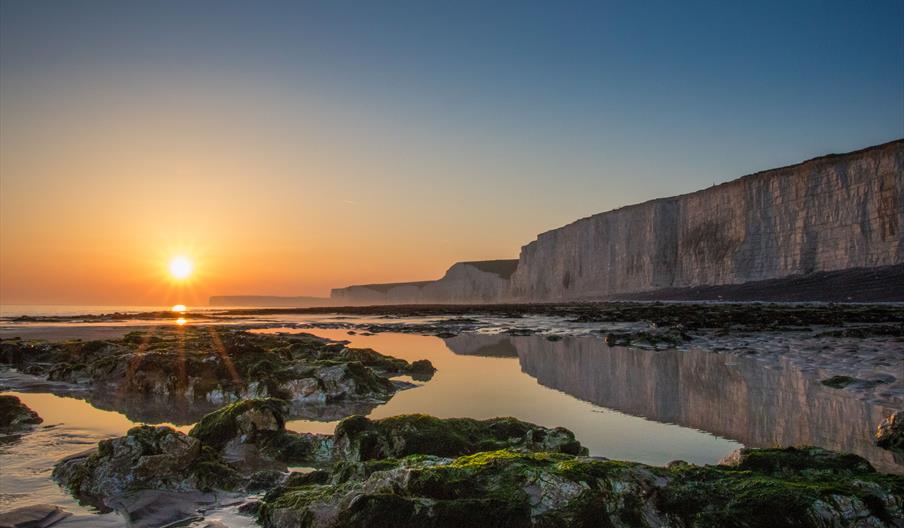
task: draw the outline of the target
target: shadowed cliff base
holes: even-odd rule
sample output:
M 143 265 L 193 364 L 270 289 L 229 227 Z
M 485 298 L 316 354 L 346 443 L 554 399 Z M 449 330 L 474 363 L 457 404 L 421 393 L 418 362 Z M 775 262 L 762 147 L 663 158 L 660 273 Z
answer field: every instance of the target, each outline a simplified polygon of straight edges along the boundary
M 784 278 L 749 282 L 735 285 L 701 286 L 682 288 L 669 288 L 646 292 L 616 295 L 613 299 L 621 300 L 680 301 L 702 301 L 711 300 L 744 302 L 755 301 L 786 302 L 899 302 L 904 301 L 904 265 L 892 265 L 874 268 L 860 268 L 828 272 L 818 272 Z

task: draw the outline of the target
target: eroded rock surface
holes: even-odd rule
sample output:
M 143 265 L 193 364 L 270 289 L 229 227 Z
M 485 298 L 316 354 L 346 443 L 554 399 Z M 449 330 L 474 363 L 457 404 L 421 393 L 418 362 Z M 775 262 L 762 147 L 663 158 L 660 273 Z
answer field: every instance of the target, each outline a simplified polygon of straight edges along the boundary
M 478 452 L 513 447 L 517 447 L 538 451 L 560 452 L 574 454 L 586 454 L 586 450 L 576 441 L 573 433 L 565 428 L 549 429 L 512 418 L 497 418 L 486 420 L 459 418 L 442 419 L 422 414 L 411 414 L 373 420 L 360 416 L 349 417 L 337 425 L 334 437 L 334 454 L 337 459 L 348 461 L 362 461 L 389 458 L 397 458 L 417 454 L 451 457 Z
M 904 504 L 904 478 L 877 473 L 858 456 L 839 456 L 816 448 L 791 449 L 749 450 L 732 466 L 699 466 L 677 463 L 665 468 L 557 453 L 509 449 L 477 453 L 452 459 L 425 455 L 361 462 L 367 470 L 312 476 L 289 483 L 266 496 L 259 515 L 263 526 L 274 528 L 297 526 L 324 527 L 392 526 L 397 527 L 533 527 L 564 526 L 587 527 L 728 527 L 783 526 L 808 527 L 900 526 Z
M 45 376 L 49 379 L 85 386 L 93 391 L 92 399 L 115 406 L 117 402 L 139 399 L 142 407 L 155 408 L 148 402 L 157 402 L 165 409 L 178 403 L 182 406 L 197 404 L 206 412 L 222 404 L 248 398 L 274 397 L 284 399 L 298 406 L 363 405 L 384 402 L 406 385 L 389 380 L 402 373 L 427 379 L 435 370 L 427 359 L 413 363 L 383 355 L 369 349 L 351 349 L 342 344 L 308 335 L 265 335 L 218 327 L 198 326 L 178 329 L 154 328 L 128 334 L 120 340 L 54 343 L 7 340 L 0 342 L 0 361 L 25 373 Z
M 488 420 L 443 419 L 422 415 L 407 415 L 376 420 L 355 416 L 340 422 L 333 438 L 323 435 L 301 435 L 284 430 L 284 402 L 271 399 L 238 402 L 207 416 L 187 435 L 165 427 L 136 427 L 124 437 L 101 442 L 97 449 L 59 462 L 53 476 L 82 500 L 100 508 L 119 507 L 128 511 L 130 497 L 142 497 L 144 493 L 200 493 L 213 490 L 264 490 L 263 498 L 247 507 L 265 527 L 466 527 L 475 526 L 524 527 L 740 527 L 767 526 L 822 527 L 900 527 L 904 512 L 904 477 L 878 473 L 864 458 L 815 448 L 741 449 L 715 466 L 695 466 L 680 461 L 661 467 L 589 457 L 571 432 L 563 428 L 548 429 L 507 417 Z M 322 467 L 309 473 L 288 473 L 285 463 Z
M 272 486 L 282 478 L 288 464 L 311 464 L 322 463 L 330 458 L 331 438 L 322 435 L 299 434 L 285 430 L 285 402 L 273 399 L 238 401 L 207 416 L 186 435 L 169 427 L 140 426 L 129 430 L 126 436 L 100 442 L 97 448 L 64 459 L 55 466 L 53 476 L 78 499 L 103 510 L 121 504 L 118 499 L 128 494 L 143 490 L 194 491 L 224 490 L 229 491 L 258 489 Z

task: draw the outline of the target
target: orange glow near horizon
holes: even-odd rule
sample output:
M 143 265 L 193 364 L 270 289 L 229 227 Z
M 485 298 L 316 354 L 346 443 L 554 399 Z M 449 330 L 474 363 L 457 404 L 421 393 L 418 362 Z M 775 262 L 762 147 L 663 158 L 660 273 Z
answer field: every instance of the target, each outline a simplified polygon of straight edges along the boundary
M 229 110 L 188 92 L 171 106 L 153 104 L 159 96 L 128 105 L 99 99 L 96 105 L 72 106 L 72 114 L 44 121 L 46 104 L 33 106 L 4 92 L 0 159 L 0 304 L 60 304 L 170 306 L 177 304 L 205 307 L 212 295 L 329 296 L 330 289 L 354 284 L 437 279 L 454 261 L 510 258 L 542 227 L 553 227 L 561 221 L 536 221 L 536 212 L 511 211 L 505 223 L 498 223 L 498 200 L 488 194 L 464 214 L 453 199 L 436 202 L 435 195 L 464 192 L 453 176 L 475 170 L 436 168 L 431 160 L 388 157 L 389 145 L 376 148 L 370 133 L 350 147 L 346 134 L 337 144 L 303 141 L 308 132 L 324 138 L 322 129 L 298 130 L 284 138 L 293 148 L 275 149 L 279 141 L 235 133 L 240 130 L 281 129 L 280 124 L 245 120 L 237 127 Z M 386 177 L 409 173 L 416 185 L 386 185 Z M 442 186 L 423 186 L 418 179 L 428 165 Z M 169 264 L 178 256 L 186 258 L 191 266 Z
M 183 304 L 176 304 L 178 305 L 174 305 L 171 309 L 172 312 L 179 313 L 183 313 L 187 311 L 187 307 Z

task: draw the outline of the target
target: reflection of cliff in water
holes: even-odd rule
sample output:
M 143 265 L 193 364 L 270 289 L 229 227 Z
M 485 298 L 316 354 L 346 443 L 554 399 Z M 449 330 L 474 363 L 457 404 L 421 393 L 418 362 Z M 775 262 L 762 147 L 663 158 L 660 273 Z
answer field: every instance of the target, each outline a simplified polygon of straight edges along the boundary
M 447 344 L 457 353 L 468 354 L 468 348 L 478 350 L 490 344 L 500 348 L 504 339 L 517 349 L 522 369 L 542 384 L 595 404 L 630 414 L 707 431 L 755 447 L 782 445 L 815 445 L 838 451 L 855 453 L 867 458 L 881 471 L 904 473 L 904 461 L 887 451 L 874 446 L 872 436 L 876 425 L 893 410 L 863 401 L 844 391 L 826 387 L 790 366 L 770 368 L 763 362 L 705 351 L 658 351 L 606 346 L 601 340 L 592 338 L 567 338 L 553 343 L 541 337 L 474 336 L 467 340 L 448 340 Z
M 503 335 L 492 335 L 469 333 L 463 333 L 444 340 L 447 347 L 456 354 L 486 357 L 518 357 L 519 353 L 509 336 Z

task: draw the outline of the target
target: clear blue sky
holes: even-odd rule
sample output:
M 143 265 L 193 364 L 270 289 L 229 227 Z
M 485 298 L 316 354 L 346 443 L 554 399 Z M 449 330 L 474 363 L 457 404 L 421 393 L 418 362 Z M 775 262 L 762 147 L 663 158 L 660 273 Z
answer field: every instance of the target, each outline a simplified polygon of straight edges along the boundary
M 0 86 L 5 224 L 16 223 L 33 189 L 95 184 L 109 190 L 124 181 L 120 197 L 177 171 L 165 164 L 194 167 L 180 177 L 212 190 L 212 200 L 257 218 L 272 216 L 275 209 L 298 207 L 299 224 L 277 215 L 257 228 L 323 232 L 330 240 L 376 240 L 399 260 L 421 259 L 415 267 L 395 266 L 391 258 L 373 263 L 362 277 L 352 267 L 323 281 L 419 279 L 438 275 L 451 260 L 511 257 L 538 233 L 593 213 L 652 198 L 687 192 L 749 173 L 828 153 L 852 150 L 904 136 L 904 1 L 858 2 L 376 2 L 160 2 L 3 0 L 0 4 Z M 323 292 L 326 282 L 288 275 L 270 290 L 297 285 L 292 293 Z M 174 210 L 220 215 L 196 192 L 173 204 Z M 223 170 L 203 169 L 186 161 L 191 154 L 228 157 Z M 133 163 L 111 169 L 102 152 L 128 153 Z M 322 222 L 326 204 L 347 222 Z M 219 191 L 223 186 L 235 188 L 241 200 Z M 307 258 L 341 258 L 338 250 Z M 152 177 L 140 168 L 162 163 Z M 273 250 L 275 259 L 299 258 Z M 5 232 L 26 239 L 28 232 Z M 427 234 L 434 249 L 423 248 Z

